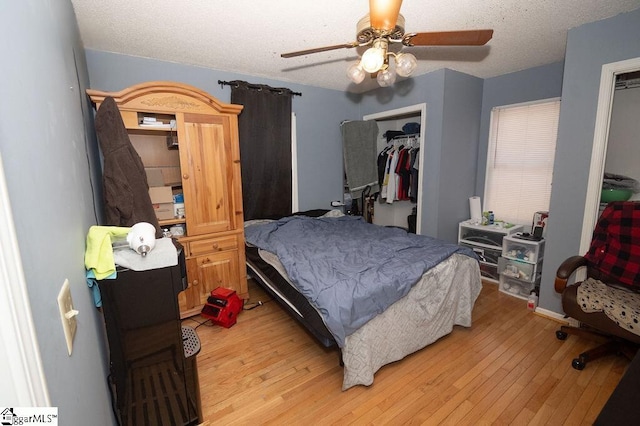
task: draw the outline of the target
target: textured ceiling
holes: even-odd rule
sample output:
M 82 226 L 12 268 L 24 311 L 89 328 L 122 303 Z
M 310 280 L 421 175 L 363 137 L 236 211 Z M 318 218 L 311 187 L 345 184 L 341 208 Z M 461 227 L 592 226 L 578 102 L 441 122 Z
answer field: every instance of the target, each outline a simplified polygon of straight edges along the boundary
M 369 82 L 355 87 L 346 76 L 347 67 L 358 60 L 358 49 L 343 49 L 287 59 L 280 58 L 281 53 L 355 41 L 356 22 L 368 12 L 368 2 L 364 0 L 283 0 L 275 1 L 245 0 L 134 0 L 72 0 L 85 48 L 187 64 L 337 90 L 359 92 L 376 86 Z M 421 0 L 405 0 L 401 8 L 407 32 L 421 32 L 493 28 L 495 37 L 484 47 L 419 47 L 405 48 L 418 58 L 419 64 L 414 76 L 445 67 L 483 78 L 491 77 L 558 61 L 564 58 L 567 30 L 585 23 L 599 20 L 639 8 L 640 0 Z

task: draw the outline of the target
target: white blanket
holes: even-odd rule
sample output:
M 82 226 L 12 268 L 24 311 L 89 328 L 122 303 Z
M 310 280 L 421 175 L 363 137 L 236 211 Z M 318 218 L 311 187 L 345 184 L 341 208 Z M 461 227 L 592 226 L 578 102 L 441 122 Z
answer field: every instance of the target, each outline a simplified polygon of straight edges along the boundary
M 455 254 L 427 272 L 408 294 L 346 338 L 342 353 L 344 365 L 343 391 L 355 385 L 371 385 L 374 380 L 374 375 L 382 366 L 399 360 L 450 333 L 455 325 L 467 327 L 471 326 L 471 316 L 473 307 L 482 287 L 478 261 L 465 255 Z M 283 267 L 274 254 L 260 250 L 261 257 L 275 268 L 288 280 Z
M 616 322 L 619 326 L 636 335 L 640 335 L 640 294 L 625 289 L 608 286 L 602 282 L 588 277 L 577 289 L 577 298 L 583 311 L 587 313 L 600 312 L 604 312 L 612 321 Z

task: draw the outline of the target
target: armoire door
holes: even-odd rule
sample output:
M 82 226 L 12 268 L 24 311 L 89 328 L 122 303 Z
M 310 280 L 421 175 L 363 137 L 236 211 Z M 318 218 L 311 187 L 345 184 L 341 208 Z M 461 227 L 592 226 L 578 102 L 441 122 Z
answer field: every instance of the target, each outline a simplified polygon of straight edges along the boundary
M 190 236 L 233 230 L 236 226 L 234 213 L 234 193 L 232 188 L 233 166 L 231 160 L 231 142 L 228 117 L 224 116 L 185 113 L 177 114 L 180 157 L 187 229 Z

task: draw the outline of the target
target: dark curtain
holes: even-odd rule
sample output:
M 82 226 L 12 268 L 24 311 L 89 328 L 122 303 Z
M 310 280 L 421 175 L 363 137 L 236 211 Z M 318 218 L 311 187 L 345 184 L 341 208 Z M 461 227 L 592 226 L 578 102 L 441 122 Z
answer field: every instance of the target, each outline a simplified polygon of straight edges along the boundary
M 291 214 L 292 169 L 291 148 L 291 129 L 292 93 L 289 89 L 275 88 L 264 85 L 256 85 L 241 81 L 232 81 L 231 103 L 245 106 L 239 116 L 239 132 L 243 198 L 244 219 L 279 218 Z

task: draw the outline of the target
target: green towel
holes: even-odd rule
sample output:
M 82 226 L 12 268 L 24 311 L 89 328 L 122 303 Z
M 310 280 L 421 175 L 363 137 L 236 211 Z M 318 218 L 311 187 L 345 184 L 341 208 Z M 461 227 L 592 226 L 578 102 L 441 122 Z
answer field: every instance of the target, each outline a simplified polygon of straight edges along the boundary
M 85 254 L 85 266 L 87 270 L 93 270 L 96 279 L 101 280 L 113 274 L 115 270 L 111 237 L 125 236 L 130 232 L 131 227 L 103 226 L 91 226 L 87 235 L 86 249 Z

